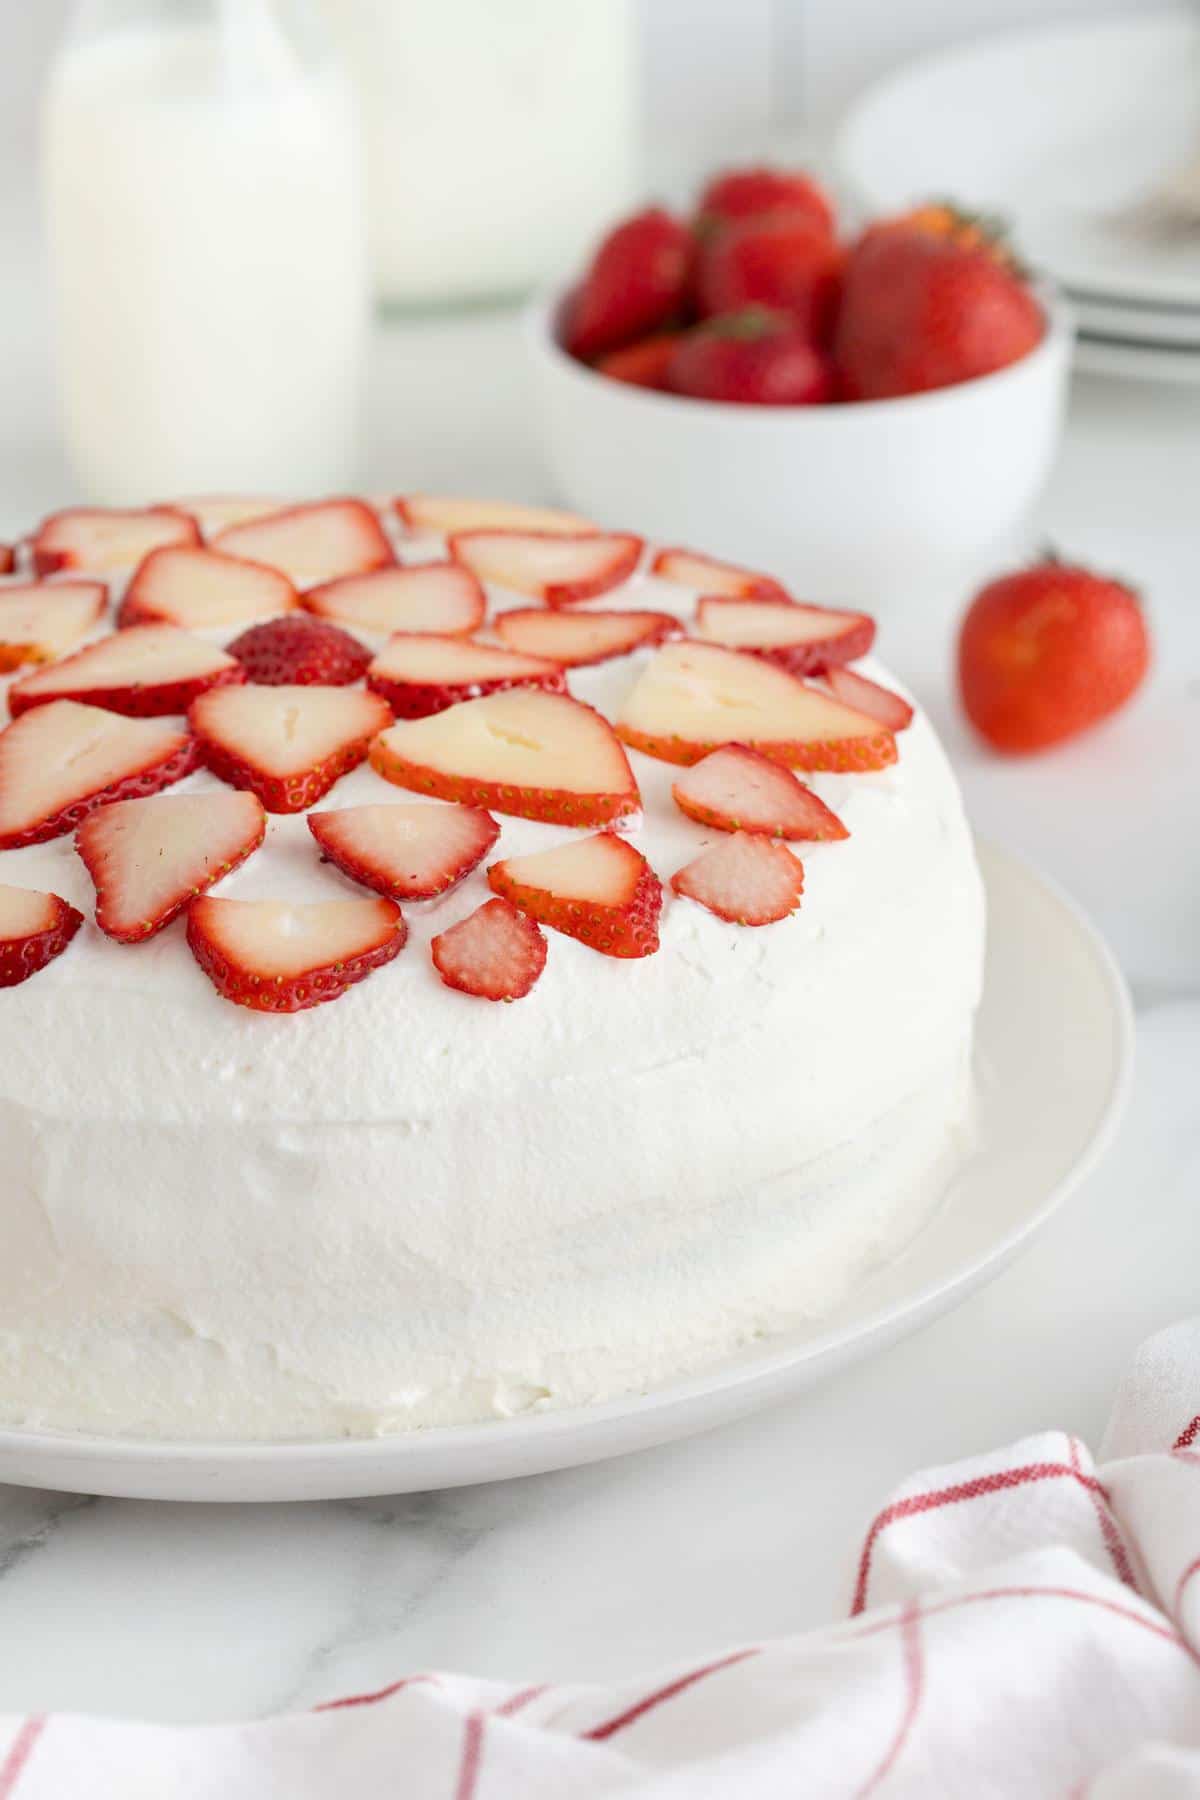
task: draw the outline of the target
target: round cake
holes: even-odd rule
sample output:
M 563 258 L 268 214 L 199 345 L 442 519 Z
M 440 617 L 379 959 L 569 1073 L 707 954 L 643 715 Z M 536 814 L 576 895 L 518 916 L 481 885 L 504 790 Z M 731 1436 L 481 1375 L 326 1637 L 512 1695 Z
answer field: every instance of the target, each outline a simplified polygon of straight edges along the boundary
M 0 1196 L 0 1422 L 178 1439 L 325 1438 L 491 1419 L 640 1392 L 831 1310 L 864 1274 L 904 1246 L 938 1204 L 969 1137 L 972 1036 L 985 940 L 982 889 L 955 780 L 932 728 L 870 657 L 871 621 L 799 605 L 768 577 L 535 509 L 412 496 L 391 504 L 198 501 L 126 514 L 66 512 L 43 522 L 0 587 L 0 649 L 12 721 L 0 735 L 0 1088 L 5 1150 Z

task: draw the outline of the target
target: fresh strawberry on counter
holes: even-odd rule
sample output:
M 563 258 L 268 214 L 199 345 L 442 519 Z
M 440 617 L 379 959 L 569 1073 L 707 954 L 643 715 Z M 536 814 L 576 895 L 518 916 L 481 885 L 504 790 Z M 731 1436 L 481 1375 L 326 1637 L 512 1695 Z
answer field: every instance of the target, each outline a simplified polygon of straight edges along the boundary
M 1045 559 L 1027 569 L 993 580 L 976 595 L 963 621 L 958 648 L 958 680 L 964 710 L 976 730 L 995 748 L 1012 754 L 1040 750 L 1085 731 L 1122 707 L 1140 687 L 1149 666 L 1151 643 L 1138 595 L 1126 584 L 1076 565 Z

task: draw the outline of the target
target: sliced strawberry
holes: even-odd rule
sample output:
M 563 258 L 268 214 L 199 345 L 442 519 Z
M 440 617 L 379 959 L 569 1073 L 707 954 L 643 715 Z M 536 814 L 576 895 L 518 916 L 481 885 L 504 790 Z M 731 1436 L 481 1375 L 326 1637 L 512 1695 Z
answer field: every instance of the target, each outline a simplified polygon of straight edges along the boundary
M 615 730 L 625 744 L 668 762 L 690 766 L 728 742 L 741 742 L 790 768 L 852 772 L 879 769 L 897 760 L 895 738 L 874 719 L 847 706 L 761 658 L 706 644 L 687 642 L 666 645 L 655 654 L 621 707 Z
M 350 688 L 292 685 L 271 687 L 247 686 L 221 688 L 199 697 L 188 716 L 206 766 L 229 785 L 256 793 L 270 813 L 293 813 L 312 807 L 344 774 L 364 761 L 371 741 L 391 720 L 390 710 L 380 697 Z
M 605 825 L 640 812 L 641 799 L 629 762 L 610 725 L 598 712 L 565 695 L 527 687 L 484 696 L 423 719 L 402 722 L 383 732 L 371 746 L 371 762 L 376 771 L 397 785 L 440 798 L 543 821 L 573 826 Z
M 344 498 L 293 506 L 254 520 L 224 528 L 216 533 L 212 543 L 220 550 L 266 564 L 283 572 L 299 588 L 393 564 L 392 549 L 374 510 L 360 499 Z
M 696 857 L 673 877 L 671 885 L 677 894 L 697 901 L 723 920 L 752 927 L 782 920 L 797 909 L 803 892 L 804 876 L 802 864 L 783 844 L 755 834 L 736 832 Z
M 603 954 L 621 958 L 638 958 L 653 954 L 659 948 L 658 923 L 663 897 L 661 884 L 644 857 L 630 843 L 610 832 L 603 833 L 525 856 L 503 860 L 488 868 L 488 882 L 496 893 L 539 922 L 574 937 Z
M 300 601 L 289 579 L 276 569 L 201 547 L 169 547 L 152 551 L 137 568 L 126 591 L 117 620 L 122 627 L 146 621 L 164 621 L 185 629 L 206 630 L 267 618 L 294 610 Z
M 82 913 L 55 894 L 0 884 L 0 989 L 16 986 L 40 971 L 64 951 L 84 921 Z
M 787 599 L 786 590 L 775 578 L 678 548 L 668 548 L 658 551 L 650 565 L 650 572 L 672 582 L 695 589 L 702 594 L 746 598 Z
M 672 794 L 681 811 L 702 825 L 728 832 L 741 831 L 794 840 L 839 840 L 850 835 L 842 823 L 817 795 L 800 783 L 788 769 L 744 745 L 731 744 L 714 751 L 673 784 Z
M 567 605 L 586 600 L 619 586 L 634 572 L 643 549 L 642 539 L 631 534 L 582 533 L 575 535 L 494 531 L 455 533 L 448 541 L 453 558 L 465 564 L 483 581 L 537 598 L 552 606 Z
M 397 516 L 411 533 L 449 536 L 459 532 L 493 530 L 563 534 L 571 535 L 594 530 L 590 522 L 578 515 L 557 509 L 530 506 L 517 503 L 425 494 L 399 496 L 394 503 Z
M 108 599 L 104 583 L 78 580 L 13 584 L 0 589 L 0 673 L 27 663 L 49 662 L 64 654 L 101 620 Z
M 182 713 L 200 693 L 214 687 L 241 682 L 245 676 L 235 659 L 217 647 L 165 623 L 134 626 L 94 642 L 61 661 L 39 669 L 14 684 L 7 697 L 13 718 L 26 710 L 58 699 L 72 699 L 137 718 Z
M 0 732 L 0 849 L 17 848 L 49 840 L 75 828 L 94 808 L 114 801 L 154 794 L 189 774 L 197 764 L 197 746 L 187 733 L 157 721 L 131 720 L 99 708 L 62 700 L 35 709 Z
M 270 901 L 244 901 L 204 896 L 193 901 L 188 912 L 187 939 L 193 955 L 224 999 L 263 1012 L 292 1013 L 333 1000 L 400 953 L 408 933 L 398 906 L 386 899 L 354 899 L 299 905 Z
M 457 638 L 415 634 L 400 634 L 392 637 L 370 665 L 366 685 L 387 700 L 397 718 L 418 719 L 444 710 L 450 706 L 488 694 L 517 687 L 535 687 L 557 692 L 565 692 L 565 677 L 559 663 Z
M 379 633 L 426 632 L 452 636 L 470 634 L 482 624 L 486 614 L 486 598 L 478 579 L 459 563 L 440 562 L 382 569 L 364 576 L 352 576 L 311 589 L 304 597 L 304 605 L 313 613 Z
M 277 513 L 288 504 L 281 499 L 258 496 L 206 495 L 176 499 L 172 504 L 196 519 L 205 538 L 209 539 L 225 528 L 246 523 Z
M 157 933 L 192 900 L 238 867 L 263 842 L 267 815 L 253 793 L 221 791 L 128 800 L 101 807 L 86 818 L 76 834 L 76 847 L 97 889 L 96 923 L 108 936 L 125 943 L 136 943 Z
M 824 679 L 835 698 L 874 718 L 892 732 L 904 731 L 911 724 L 914 716 L 914 707 L 899 695 L 855 672 L 841 667 L 829 667 L 824 674 Z
M 131 568 L 158 546 L 200 543 L 199 524 L 189 514 L 168 505 L 140 510 L 74 508 L 52 514 L 41 523 L 32 542 L 34 571 L 41 576 L 70 568 L 102 575 Z
M 297 685 L 345 686 L 360 680 L 371 661 L 371 652 L 348 633 L 338 627 L 303 612 L 262 622 L 249 628 L 228 646 L 230 654 L 239 661 L 249 682 L 264 686 Z
M 0 542 L 0 574 L 9 574 L 16 568 L 16 551 L 13 545 Z
M 814 673 L 867 654 L 875 638 L 875 622 L 870 616 L 791 602 L 701 597 L 697 609 L 697 633 L 700 638 L 765 657 L 798 675 Z
M 488 812 L 479 808 L 428 803 L 366 805 L 308 815 L 308 825 L 325 858 L 352 879 L 394 900 L 428 900 L 449 890 L 474 869 L 497 840 L 500 828 Z
M 497 897 L 481 905 L 466 918 L 431 940 L 431 957 L 444 984 L 464 993 L 494 1001 L 513 1001 L 529 993 L 544 968 L 547 952 L 546 941 L 537 924 L 506 900 Z
M 498 615 L 493 629 L 505 645 L 530 655 L 545 657 L 565 667 L 586 666 L 620 656 L 680 634 L 682 627 L 672 614 L 649 611 L 606 612 L 599 611 L 582 613 L 534 608 L 514 610 Z

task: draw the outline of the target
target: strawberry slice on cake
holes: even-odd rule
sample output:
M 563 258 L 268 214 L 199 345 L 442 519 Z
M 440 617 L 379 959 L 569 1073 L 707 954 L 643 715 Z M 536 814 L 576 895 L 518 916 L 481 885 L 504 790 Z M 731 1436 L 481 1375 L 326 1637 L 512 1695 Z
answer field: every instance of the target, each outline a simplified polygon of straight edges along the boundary
M 387 701 L 398 719 L 415 719 L 430 716 L 460 702 L 516 687 L 534 687 L 557 692 L 566 691 L 563 670 L 557 662 L 455 637 L 424 634 L 400 634 L 393 636 L 368 667 L 367 686 Z
M 60 699 L 71 699 L 137 718 L 183 713 L 197 696 L 208 690 L 245 680 L 241 665 L 225 651 L 169 624 L 137 625 L 96 641 L 58 662 L 39 669 L 15 683 L 7 696 L 12 716 Z
M 615 725 L 622 742 L 661 760 L 684 765 L 696 763 L 724 744 L 741 742 L 786 766 L 813 771 L 860 772 L 880 769 L 896 761 L 896 739 L 877 720 L 848 706 L 763 659 L 711 645 L 687 642 L 664 645 L 656 654 L 622 704 Z
M 394 505 L 397 516 L 407 529 L 414 534 L 450 536 L 460 531 L 491 530 L 574 535 L 596 529 L 589 521 L 571 512 L 510 502 L 417 493 L 396 498 Z
M 543 532 L 479 531 L 453 533 L 448 540 L 451 557 L 467 566 L 481 581 L 530 596 L 554 607 L 582 602 L 618 587 L 634 573 L 643 549 L 643 539 L 632 534 L 591 532 L 572 535 Z
M 16 566 L 16 548 L 11 544 L 0 541 L 0 576 L 12 573 Z
M 84 921 L 83 914 L 56 894 L 0 884 L 0 989 L 20 984 L 44 968 L 65 950 Z
M 444 636 L 469 635 L 484 622 L 487 601 L 478 579 L 463 565 L 449 561 L 379 569 L 363 576 L 350 576 L 310 589 L 304 598 L 305 607 L 319 616 L 378 633 L 433 633 Z
M 206 630 L 267 619 L 297 608 L 300 601 L 290 580 L 278 570 L 206 548 L 190 546 L 168 546 L 151 552 L 140 564 L 131 579 L 120 609 L 118 622 L 122 627 L 149 621 L 167 622 L 183 629 Z
M 188 910 L 187 941 L 197 962 L 224 998 L 260 1012 L 291 1013 L 335 1000 L 376 969 L 391 961 L 402 949 L 408 932 L 398 906 L 386 899 L 354 899 L 296 905 L 273 901 L 244 901 L 204 896 L 194 900 Z
M 218 531 L 212 541 L 218 550 L 269 565 L 285 574 L 299 589 L 394 563 L 392 549 L 374 510 L 360 499 L 342 498 L 294 506 Z
M 832 666 L 824 672 L 824 681 L 835 698 L 876 719 L 892 732 L 901 732 L 910 726 L 915 715 L 913 706 L 901 696 L 854 671 Z
M 469 916 L 431 940 L 431 958 L 444 984 L 463 993 L 497 1002 L 510 1002 L 528 994 L 543 971 L 547 954 L 546 941 L 536 922 L 501 897 L 484 903 Z
M 698 601 L 696 633 L 701 639 L 762 656 L 799 676 L 820 671 L 867 655 L 875 638 L 875 621 L 867 615 L 783 601 L 759 601 L 705 596 Z
M 270 813 L 300 812 L 319 801 L 339 778 L 364 760 L 372 740 L 391 720 L 391 711 L 379 696 L 347 688 L 297 685 L 268 687 L 248 686 L 219 688 L 199 697 L 188 713 L 203 761 L 212 772 L 234 787 L 255 793 Z
M 70 568 L 97 574 L 122 572 L 139 564 L 148 553 L 159 546 L 200 544 L 200 532 L 196 519 L 174 506 L 157 506 L 140 510 L 72 508 L 49 515 L 39 526 L 32 543 L 34 572 L 43 576 Z
M 225 528 L 249 522 L 277 513 L 287 505 L 286 500 L 275 497 L 221 494 L 177 498 L 172 505 L 193 517 L 197 522 L 204 537 L 208 540 Z
M 324 857 L 353 880 L 395 900 L 427 900 L 447 892 L 476 867 L 498 839 L 500 827 L 483 808 L 432 803 L 387 803 L 310 813 L 306 822 Z
M 676 894 L 696 901 L 725 922 L 757 927 L 787 918 L 799 906 L 804 884 L 803 866 L 783 844 L 760 835 L 737 832 L 705 851 L 674 875 L 671 885 Z
M 495 620 L 494 631 L 504 645 L 525 654 L 549 658 L 565 667 L 580 667 L 599 663 L 680 635 L 682 628 L 674 615 L 652 611 L 602 612 L 577 612 L 528 608 L 505 612 Z
M 606 825 L 641 812 L 640 794 L 626 755 L 611 726 L 597 711 L 566 695 L 526 687 L 484 696 L 422 719 L 400 722 L 382 733 L 371 747 L 371 764 L 386 780 L 431 796 L 552 823 L 581 827 Z
M 360 680 L 371 661 L 371 652 L 349 633 L 334 625 L 301 612 L 255 624 L 229 644 L 228 651 L 242 665 L 247 681 L 263 686 L 300 685 L 346 686 Z
M 157 933 L 195 898 L 237 868 L 263 843 L 267 818 L 259 799 L 247 792 L 216 791 L 122 801 L 101 807 L 84 820 L 76 835 L 76 848 L 96 888 L 96 923 L 107 935 L 123 943 L 137 943 Z
M 104 583 L 78 580 L 14 584 L 0 589 L 0 673 L 28 663 L 45 663 L 64 655 L 102 620 L 108 598 Z
M 95 808 L 114 801 L 154 794 L 192 772 L 197 762 L 197 747 L 191 735 L 163 722 L 131 719 L 97 707 L 62 700 L 32 709 L 0 732 L 0 849 L 18 848 L 52 839 L 75 828 Z
M 698 590 L 702 594 L 747 598 L 787 599 L 786 590 L 774 577 L 676 547 L 659 549 L 649 566 L 651 573 L 671 582 Z
M 744 745 L 730 744 L 711 753 L 673 784 L 671 793 L 681 811 L 701 825 L 730 833 L 740 831 L 793 840 L 842 840 L 850 834 L 829 807 L 788 769 Z
M 493 890 L 529 916 L 613 958 L 642 958 L 659 950 L 658 923 L 663 897 L 661 884 L 644 857 L 630 843 L 610 832 L 603 833 L 521 857 L 505 859 L 488 868 L 488 881 Z

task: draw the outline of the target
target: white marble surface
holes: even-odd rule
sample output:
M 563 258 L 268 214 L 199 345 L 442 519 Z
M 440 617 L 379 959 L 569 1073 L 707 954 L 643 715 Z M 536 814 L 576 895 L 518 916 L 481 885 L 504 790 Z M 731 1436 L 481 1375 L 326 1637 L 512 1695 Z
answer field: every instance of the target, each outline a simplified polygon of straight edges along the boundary
M 1017 1265 L 951 1317 L 803 1399 L 710 1436 L 593 1469 L 426 1497 L 295 1507 L 176 1508 L 0 1489 L 0 1711 L 70 1708 L 184 1721 L 255 1715 L 310 1703 L 435 1665 L 516 1679 L 599 1678 L 814 1623 L 845 1610 L 850 1556 L 860 1527 L 891 1484 L 915 1466 L 951 1459 L 1042 1426 L 1061 1425 L 1096 1441 L 1116 1375 L 1139 1337 L 1196 1307 L 1200 1243 L 1200 1131 L 1194 1093 L 1200 1058 L 1200 519 L 1200 398 L 1158 390 L 1080 383 L 1062 461 L 1038 526 L 1064 548 L 1139 580 L 1151 606 L 1158 651 L 1154 676 L 1137 705 L 1108 729 L 1057 754 L 1021 764 L 994 761 L 969 742 L 948 700 L 946 610 L 913 596 L 884 623 L 886 655 L 934 711 L 956 755 L 978 827 L 1041 864 L 1081 901 L 1113 941 L 1135 989 L 1140 1059 L 1132 1108 L 1109 1161 Z M 540 497 L 545 487 L 525 414 L 511 321 L 478 320 L 410 329 L 380 344 L 370 473 L 376 486 L 443 485 Z M 0 536 L 70 492 L 54 443 L 37 285 L 11 292 L 0 337 Z

